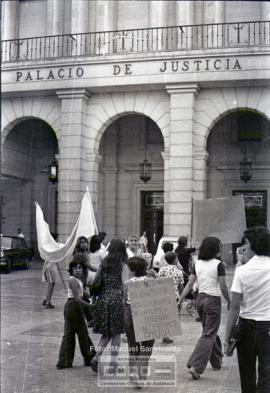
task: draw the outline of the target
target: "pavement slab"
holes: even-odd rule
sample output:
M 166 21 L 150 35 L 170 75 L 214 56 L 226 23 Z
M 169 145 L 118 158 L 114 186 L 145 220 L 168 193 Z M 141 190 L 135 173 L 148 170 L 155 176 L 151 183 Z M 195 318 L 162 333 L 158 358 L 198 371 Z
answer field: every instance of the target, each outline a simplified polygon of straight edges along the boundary
M 77 344 L 73 367 L 69 369 L 57 370 L 56 365 L 64 327 L 63 309 L 66 298 L 66 292 L 62 284 L 57 284 L 52 298 L 55 309 L 44 309 L 41 304 L 46 292 L 47 284 L 41 282 L 41 273 L 42 263 L 37 260 L 32 262 L 29 270 L 15 270 L 8 274 L 0 274 L 1 286 L 1 393 L 122 393 L 135 391 L 134 387 L 128 386 L 98 386 L 97 376 L 90 367 L 85 367 Z M 180 320 L 182 331 L 181 336 L 175 337 L 173 343 L 169 345 L 163 344 L 161 340 L 156 340 L 152 357 L 154 361 L 162 359 L 161 365 L 169 364 L 167 359 L 173 359 L 174 369 L 171 374 L 173 376 L 175 371 L 175 385 L 170 386 L 162 385 L 144 386 L 142 391 L 146 393 L 154 392 L 181 393 L 241 393 L 237 361 L 235 353 L 232 358 L 224 358 L 222 370 L 214 371 L 209 365 L 199 381 L 192 380 L 186 368 L 187 359 L 193 350 L 200 333 L 200 323 L 196 322 L 187 312 L 184 304 Z M 119 357 L 119 365 L 124 367 L 124 374 L 119 373 L 120 377 L 127 373 L 127 345 L 124 334 Z M 222 309 L 222 321 L 220 329 L 220 335 L 223 341 L 227 310 L 224 302 Z M 159 376 L 157 382 L 161 380 L 168 371 L 161 369 L 155 371 Z M 99 337 L 89 329 L 89 333 L 94 343 L 98 343 Z M 228 268 L 227 283 L 231 282 L 233 270 Z M 110 354 L 107 350 L 103 357 Z

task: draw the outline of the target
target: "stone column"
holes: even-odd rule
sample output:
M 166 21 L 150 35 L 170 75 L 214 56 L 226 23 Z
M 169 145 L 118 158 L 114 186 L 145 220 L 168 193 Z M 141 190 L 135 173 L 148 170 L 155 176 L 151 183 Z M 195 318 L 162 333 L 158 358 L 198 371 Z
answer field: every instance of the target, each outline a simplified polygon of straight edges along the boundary
M 101 214 L 100 207 L 98 201 L 98 190 L 99 168 L 99 164 L 102 158 L 98 151 L 90 146 L 89 148 L 85 136 L 87 132 L 89 135 L 89 129 L 85 128 L 84 131 L 84 136 L 82 139 L 82 156 L 81 179 L 81 189 L 84 193 L 87 187 L 90 193 L 97 223 L 100 225 L 101 218 Z M 93 138 L 90 143 L 92 146 Z
M 19 30 L 19 25 L 18 21 L 19 13 L 19 0 L 12 1 L 4 0 L 2 3 L 2 40 L 12 40 L 18 38 Z M 18 41 L 11 41 L 13 42 L 3 43 L 3 60 L 12 60 L 12 59 L 16 60 L 19 56 L 20 46 Z
M 222 25 L 218 25 L 214 27 L 214 46 L 218 47 L 222 47 L 224 46 L 225 34 L 225 27 Z M 225 2 L 223 1 L 215 1 L 215 19 L 214 23 L 218 23 L 221 24 L 225 22 Z
M 17 0 L 12 1 L 8 0 L 4 0 L 3 2 L 2 0 L 2 40 L 10 40 L 18 38 L 18 31 L 19 25 L 18 21 L 19 11 L 19 1 Z
M 223 1 L 215 1 L 215 23 L 224 23 L 225 19 L 225 2 Z
M 118 175 L 118 169 L 117 165 L 112 167 L 104 167 L 104 196 L 103 201 L 104 199 L 103 223 L 103 228 L 106 232 L 109 239 L 115 236 L 117 232 L 117 197 Z
M 263 31 L 263 34 L 261 34 L 261 45 L 266 45 L 270 43 L 269 37 L 270 33 L 270 26 L 269 22 L 264 22 L 266 23 L 262 25 L 261 31 Z M 265 1 L 261 1 L 261 16 L 260 20 L 263 21 L 269 21 L 270 19 L 270 3 Z M 268 36 L 268 40 L 267 38 Z
M 164 229 L 164 236 L 168 236 L 170 232 L 169 226 L 170 224 L 169 206 L 170 190 L 170 155 L 168 151 L 165 151 L 161 153 L 164 161 L 164 225 L 163 223 Z
M 104 26 L 104 31 L 112 31 L 116 30 L 117 15 L 116 14 L 117 6 L 117 2 L 114 0 L 105 0 L 104 5 L 104 23 L 103 28 Z
M 47 0 L 47 35 L 59 35 L 64 34 L 64 10 L 65 4 L 64 0 Z
M 193 198 L 196 199 L 206 199 L 207 197 L 207 160 L 209 155 L 207 151 L 206 151 L 204 147 L 197 147 L 194 152 L 193 165 Z
M 80 210 L 81 199 L 85 190 L 84 184 L 81 180 L 81 176 L 83 165 L 82 163 L 84 159 L 82 151 L 82 136 L 85 132 L 86 123 L 85 119 L 87 115 L 87 106 L 89 95 L 87 91 L 83 89 L 73 90 L 65 90 L 57 91 L 57 95 L 61 101 L 61 138 L 59 164 L 59 177 L 58 190 L 59 194 L 58 203 L 58 225 L 59 241 L 65 241 L 67 237 L 70 233 L 78 217 Z
M 185 34 L 185 46 L 187 49 L 191 49 L 193 48 L 194 40 L 194 36 L 195 34 L 193 25 L 195 24 L 195 14 L 194 1 L 186 1 L 186 23 L 189 27 L 186 29 Z
M 157 1 L 153 0 L 149 2 L 149 27 L 153 28 L 152 32 L 153 36 L 152 38 L 153 46 L 155 50 L 162 50 L 167 48 L 168 41 L 167 30 L 165 29 L 156 29 L 159 27 L 167 27 L 167 13 L 168 15 L 167 6 L 167 1 Z
M 267 1 L 262 1 L 260 2 L 261 6 L 261 18 L 259 19 L 264 20 L 270 20 L 270 3 Z
M 64 0 L 47 0 L 47 15 L 46 34 L 49 36 L 56 36 L 64 34 L 64 18 L 65 14 L 64 8 L 65 4 Z M 48 57 L 52 56 L 54 57 L 63 56 L 66 50 L 66 46 L 70 45 L 61 37 L 50 37 L 50 45 L 46 48 Z
M 197 84 L 186 84 L 166 85 L 167 92 L 170 94 L 170 154 L 169 161 L 170 185 L 168 201 L 166 234 L 173 236 L 183 235 L 190 235 L 191 229 L 192 200 L 193 194 L 193 144 L 194 112 L 196 99 L 199 89 Z
M 85 36 L 80 34 L 76 35 L 74 34 L 78 33 L 87 33 L 89 29 L 88 22 L 89 6 L 89 2 L 84 0 L 72 0 L 71 9 L 71 33 L 75 35 L 73 35 L 72 54 L 76 56 L 84 55 L 87 49 L 85 43 Z
M 112 32 L 117 30 L 117 1 L 113 0 L 104 0 L 104 14 L 103 27 L 103 31 L 108 32 Z M 107 33 L 104 37 L 103 33 L 101 37 L 102 42 L 100 43 L 104 45 L 100 47 L 101 53 L 109 53 L 117 51 L 123 50 L 123 41 L 124 39 L 121 34 Z

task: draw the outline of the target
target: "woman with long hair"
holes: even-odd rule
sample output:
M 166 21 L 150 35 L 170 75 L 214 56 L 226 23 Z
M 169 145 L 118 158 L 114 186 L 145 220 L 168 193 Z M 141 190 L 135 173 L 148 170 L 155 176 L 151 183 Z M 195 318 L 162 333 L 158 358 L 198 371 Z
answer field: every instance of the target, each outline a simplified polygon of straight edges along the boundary
M 111 367 L 114 371 L 117 367 L 117 358 L 121 341 L 121 334 L 124 333 L 124 314 L 123 297 L 124 293 L 123 289 L 122 270 L 127 258 L 126 247 L 121 239 L 115 237 L 111 242 L 108 248 L 108 255 L 102 260 L 98 271 L 90 288 L 90 293 L 96 297 L 96 303 L 94 309 L 94 316 L 93 331 L 101 335 L 97 350 L 97 354 L 92 360 L 91 365 L 93 370 L 97 371 L 99 359 L 102 353 L 111 340 Z
M 202 326 L 202 332 L 196 346 L 187 363 L 187 366 L 193 379 L 199 379 L 201 374 L 204 372 L 209 359 L 213 369 L 218 370 L 221 368 L 223 355 L 222 350 L 221 341 L 217 333 L 220 325 L 221 317 L 221 292 L 227 302 L 228 310 L 230 306 L 230 299 L 227 286 L 225 280 L 225 270 L 224 265 L 219 258 L 221 246 L 220 240 L 215 237 L 208 237 L 203 240 L 199 250 L 198 259 L 195 264 L 192 271 L 188 282 L 179 300 L 178 305 L 179 311 L 185 297 L 192 288 L 196 280 L 198 285 L 198 293 L 196 301 L 196 305 Z
M 86 276 L 83 277 L 83 280 L 84 288 L 86 287 L 88 280 L 89 273 L 96 273 L 97 269 L 91 262 L 90 257 L 89 247 L 89 243 L 88 239 L 84 236 L 79 236 L 76 242 L 76 244 L 73 253 L 73 257 L 76 253 L 76 255 L 80 254 L 82 258 L 83 257 L 84 257 L 86 266 L 88 268 Z

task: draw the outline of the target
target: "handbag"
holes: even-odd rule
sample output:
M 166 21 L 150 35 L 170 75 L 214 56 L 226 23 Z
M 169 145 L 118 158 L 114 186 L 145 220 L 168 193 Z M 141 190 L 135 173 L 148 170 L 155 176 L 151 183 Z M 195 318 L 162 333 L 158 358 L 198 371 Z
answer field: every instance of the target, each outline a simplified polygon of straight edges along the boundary
M 232 329 L 230 338 L 228 339 L 226 351 L 226 355 L 230 357 L 231 355 L 232 357 L 235 348 L 239 340 L 240 336 L 240 328 L 239 321 L 237 321 Z

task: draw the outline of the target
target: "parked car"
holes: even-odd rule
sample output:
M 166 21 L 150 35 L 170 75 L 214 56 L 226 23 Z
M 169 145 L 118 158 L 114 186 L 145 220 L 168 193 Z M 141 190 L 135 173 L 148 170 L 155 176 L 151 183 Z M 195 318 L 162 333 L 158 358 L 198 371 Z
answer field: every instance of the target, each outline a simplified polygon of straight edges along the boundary
M 168 242 L 173 243 L 173 249 L 175 250 L 178 244 L 178 237 L 169 236 L 167 237 L 162 237 L 159 241 L 156 253 L 153 258 L 152 263 L 152 268 L 160 269 L 160 264 L 161 258 L 164 254 L 163 248 L 164 243 Z
M 3 269 L 7 274 L 16 266 L 21 266 L 26 269 L 28 269 L 30 265 L 30 262 L 33 256 L 33 249 L 27 246 L 25 239 L 20 237 L 10 236 L 0 236 L 1 249 L 0 268 Z

